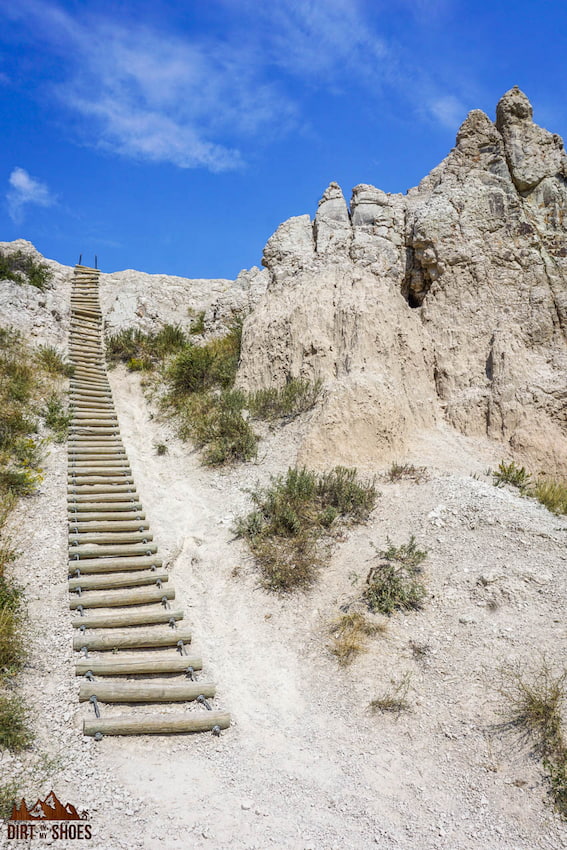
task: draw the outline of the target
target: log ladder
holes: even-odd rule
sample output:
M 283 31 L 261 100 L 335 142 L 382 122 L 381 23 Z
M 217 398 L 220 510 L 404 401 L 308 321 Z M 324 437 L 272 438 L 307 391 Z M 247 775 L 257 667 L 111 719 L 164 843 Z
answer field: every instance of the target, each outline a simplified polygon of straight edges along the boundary
M 211 708 L 216 685 L 198 678 L 203 665 L 200 657 L 187 649 L 192 636 L 183 623 L 183 611 L 174 603 L 175 592 L 160 559 L 136 490 L 120 434 L 104 360 L 101 311 L 98 294 L 99 270 L 78 265 L 75 269 L 71 299 L 70 359 L 75 371 L 70 383 L 71 422 L 68 449 L 69 585 L 74 628 L 73 649 L 79 653 L 74 672 L 81 677 L 79 701 L 89 702 L 94 717 L 83 722 L 83 734 L 92 736 L 211 731 L 217 734 L 230 725 L 230 714 Z M 132 705 L 129 713 L 115 713 L 117 703 Z

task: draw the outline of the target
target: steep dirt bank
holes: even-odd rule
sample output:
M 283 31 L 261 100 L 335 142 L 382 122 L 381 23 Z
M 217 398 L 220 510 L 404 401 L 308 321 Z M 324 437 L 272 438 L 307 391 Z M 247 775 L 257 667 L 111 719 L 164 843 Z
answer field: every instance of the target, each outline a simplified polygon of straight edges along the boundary
M 244 488 L 285 469 L 299 446 L 306 424 L 295 424 L 267 437 L 261 448 L 261 463 L 219 473 L 200 468 L 197 457 L 149 413 L 136 377 L 117 371 L 110 373 L 122 432 L 138 487 L 160 551 L 169 556 L 177 590 L 208 668 L 203 672 L 219 684 L 217 704 L 232 711 L 234 726 L 219 739 L 206 735 L 190 737 L 84 740 L 78 730 L 87 710 L 76 703 L 66 591 L 65 450 L 53 450 L 41 494 L 26 502 L 13 522 L 26 549 L 16 567 L 27 584 L 34 626 L 32 661 L 24 679 L 43 747 L 67 760 L 58 778 L 37 789 L 38 795 L 51 789 L 92 813 L 95 848 L 298 848 L 382 847 L 409 850 L 548 850 L 567 846 L 565 829 L 546 804 L 541 769 L 514 735 L 494 734 L 497 715 L 496 673 L 506 661 L 531 660 L 542 650 L 557 664 L 564 660 L 565 634 L 563 614 L 567 591 L 564 542 L 567 524 L 532 502 L 473 478 L 499 459 L 488 443 L 435 432 L 423 437 L 409 458 L 430 468 L 431 480 L 422 484 L 380 484 L 382 495 L 371 524 L 348 533 L 313 592 L 283 600 L 259 590 L 245 548 L 232 541 L 231 522 L 249 504 Z M 386 636 L 372 642 L 370 652 L 343 672 L 326 652 L 327 624 L 352 595 L 351 574 L 365 575 L 375 545 L 383 546 L 387 536 L 402 543 L 413 533 L 429 554 L 426 564 L 430 596 L 424 612 L 393 618 Z M 397 717 L 368 714 L 367 705 L 407 671 L 411 672 L 410 711 Z M 425 664 L 413 660 L 409 639 L 431 646 Z M 166 441 L 170 453 L 158 458 L 153 444 Z

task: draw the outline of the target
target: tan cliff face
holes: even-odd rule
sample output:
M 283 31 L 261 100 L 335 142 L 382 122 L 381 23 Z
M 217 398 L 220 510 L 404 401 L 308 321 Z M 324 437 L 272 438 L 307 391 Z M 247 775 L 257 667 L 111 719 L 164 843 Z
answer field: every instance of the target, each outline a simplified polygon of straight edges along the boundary
M 504 442 L 518 458 L 547 471 L 567 472 L 567 160 L 561 138 L 533 124 L 531 104 L 521 91 L 514 87 L 498 102 L 496 124 L 478 109 L 470 113 L 458 132 L 456 146 L 436 169 L 406 195 L 388 195 L 369 185 L 355 186 L 349 209 L 337 184 L 331 184 L 321 199 L 313 224 L 307 215 L 286 220 L 266 244 L 263 261 L 270 274 L 268 288 L 245 322 L 239 383 L 248 388 L 282 384 L 292 376 L 324 380 L 324 400 L 314 415 L 301 453 L 304 461 L 317 464 L 385 461 L 400 455 L 413 432 L 445 422 L 467 435 L 484 435 Z

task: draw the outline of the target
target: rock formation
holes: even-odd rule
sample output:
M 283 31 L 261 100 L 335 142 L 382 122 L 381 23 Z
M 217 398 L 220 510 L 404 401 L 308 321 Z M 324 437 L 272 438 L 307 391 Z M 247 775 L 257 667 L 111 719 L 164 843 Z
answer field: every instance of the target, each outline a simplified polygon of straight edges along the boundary
M 500 99 L 495 124 L 480 110 L 471 111 L 459 130 L 455 148 L 419 185 L 404 195 L 389 195 L 367 184 L 354 187 L 349 211 L 338 184 L 332 182 L 321 200 L 313 223 L 306 214 L 284 222 L 267 242 L 262 262 L 269 272 L 269 287 L 245 322 L 239 383 L 245 388 L 280 385 L 293 376 L 324 380 L 324 401 L 313 415 L 301 456 L 309 463 L 384 461 L 400 456 L 413 431 L 445 421 L 467 435 L 484 435 L 503 441 L 518 459 L 544 470 L 567 473 L 567 159 L 561 138 L 533 124 L 530 101 L 515 87 Z

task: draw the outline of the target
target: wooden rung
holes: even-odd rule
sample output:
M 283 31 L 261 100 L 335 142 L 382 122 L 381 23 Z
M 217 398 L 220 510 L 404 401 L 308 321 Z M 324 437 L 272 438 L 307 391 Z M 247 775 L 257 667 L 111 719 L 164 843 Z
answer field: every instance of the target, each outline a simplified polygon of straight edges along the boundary
M 112 485 L 107 484 L 107 492 L 100 494 L 96 494 L 94 499 L 88 493 L 76 494 L 68 494 L 67 499 L 68 507 L 77 506 L 80 510 L 80 505 L 85 503 L 98 502 L 103 501 L 109 503 L 123 503 L 127 504 L 136 501 L 139 497 L 135 490 L 127 491 L 122 493 L 118 491 L 112 490 Z M 105 484 L 104 478 L 101 480 L 84 482 L 91 484 L 99 483 Z
M 114 590 L 106 591 L 88 591 L 80 595 L 76 594 L 69 600 L 69 608 L 73 610 L 79 607 L 92 608 L 120 607 L 153 603 L 159 603 L 164 598 L 170 600 L 175 598 L 175 591 L 173 587 L 141 587 L 139 588 Z
M 70 525 L 82 527 L 82 523 L 101 522 L 115 523 L 118 522 L 136 522 L 141 521 L 146 522 L 145 512 L 141 511 L 117 512 L 119 513 L 111 512 L 75 513 L 69 512 L 68 521 Z
M 124 611 L 89 612 L 84 616 L 77 617 L 72 620 L 72 627 L 77 628 L 84 626 L 88 629 L 100 629 L 126 627 L 135 627 L 144 625 L 163 624 L 168 623 L 173 620 L 178 621 L 182 620 L 184 615 L 182 609 L 167 610 L 160 606 L 148 606 L 143 609 L 128 609 Z
M 162 566 L 162 559 L 150 555 L 150 556 L 141 557 L 101 558 L 77 560 L 70 560 L 68 568 L 70 575 L 75 575 L 78 568 L 81 574 L 89 574 L 126 571 L 138 569 L 147 569 L 153 566 L 157 568 Z
M 167 679 L 143 682 L 135 681 L 115 682 L 91 682 L 87 680 L 80 682 L 79 701 L 89 701 L 91 696 L 96 696 L 98 701 L 104 703 L 127 703 L 146 702 L 150 703 L 188 701 L 194 700 L 201 695 L 208 699 L 215 697 L 217 687 L 211 682 L 173 682 Z
M 148 585 L 155 585 L 158 581 L 167 582 L 169 578 L 169 574 L 163 570 L 152 570 L 149 568 L 142 571 L 121 572 L 104 574 L 83 575 L 69 579 L 69 591 L 75 591 L 79 586 L 82 590 L 97 589 L 107 589 Z
M 126 675 L 164 673 L 180 673 L 186 671 L 190 666 L 195 670 L 202 670 L 202 660 L 199 656 L 193 655 L 182 656 L 172 651 L 165 651 L 161 653 L 144 653 L 129 655 L 113 655 L 107 658 L 87 658 L 77 661 L 75 668 L 75 675 L 80 676 L 90 671 L 95 675 Z
M 125 520 L 117 519 L 113 521 L 93 522 L 90 521 L 69 523 L 69 534 L 75 534 L 82 533 L 87 534 L 92 531 L 144 531 L 150 527 L 148 523 L 144 520 Z
M 120 511 L 126 511 L 139 513 L 143 508 L 140 502 L 133 503 L 131 502 L 75 502 L 71 505 L 68 505 L 68 514 L 72 517 L 75 512 L 95 512 L 106 513 Z
M 105 630 L 100 633 L 91 633 L 87 631 L 73 636 L 73 647 L 74 651 L 80 651 L 85 647 L 90 651 L 111 651 L 115 649 L 155 648 L 160 647 L 176 647 L 180 641 L 184 644 L 191 644 L 191 632 L 187 628 L 181 629 L 174 629 L 167 627 L 156 626 L 147 628 L 129 629 L 113 629 Z
M 83 734 L 87 736 L 93 736 L 99 733 L 103 735 L 113 735 L 170 734 L 209 731 L 218 726 L 221 730 L 230 727 L 230 713 L 218 711 L 192 711 L 179 714 L 158 714 L 133 716 L 129 715 L 83 721 Z
M 109 491 L 109 485 L 78 484 L 77 486 L 68 487 L 68 494 L 98 494 L 98 496 Z M 113 484 L 111 492 L 128 492 L 132 493 L 132 484 Z
M 80 546 L 74 546 L 69 548 L 69 554 L 70 560 L 77 560 L 77 556 L 81 559 L 93 559 L 101 557 L 122 557 L 148 555 L 157 553 L 157 545 L 152 543 L 144 544 L 135 544 L 113 545 L 106 545 L 96 546 L 88 545 L 84 547 Z
M 148 531 L 135 531 L 131 532 L 117 530 L 113 533 L 84 533 L 86 532 L 73 533 L 69 535 L 69 544 L 76 544 L 80 545 L 89 544 L 109 544 L 136 543 L 153 540 L 153 534 Z

